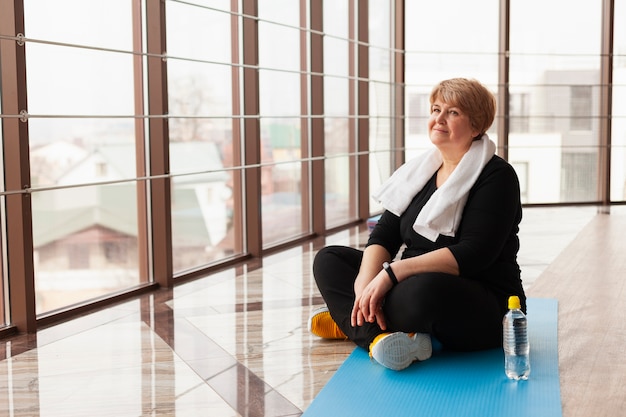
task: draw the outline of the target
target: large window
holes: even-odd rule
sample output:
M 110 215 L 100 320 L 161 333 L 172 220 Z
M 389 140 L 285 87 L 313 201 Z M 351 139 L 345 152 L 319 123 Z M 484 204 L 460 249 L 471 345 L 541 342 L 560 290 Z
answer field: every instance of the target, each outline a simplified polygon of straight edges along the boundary
M 207 8 L 204 1 L 198 3 L 167 1 L 166 6 L 167 27 L 169 134 L 170 165 L 172 176 L 172 242 L 175 273 L 198 268 L 242 252 L 242 229 L 235 227 L 237 216 L 241 215 L 240 197 L 241 189 L 238 172 L 232 168 L 240 166 L 239 143 L 239 103 L 233 92 L 239 89 L 238 67 L 232 64 L 238 59 L 233 42 L 238 40 L 237 18 L 230 15 L 230 1 L 214 1 Z
M 354 153 L 357 148 L 355 111 L 356 85 L 354 81 L 356 52 L 354 26 L 354 2 L 347 0 L 325 0 L 323 5 L 324 39 L 324 72 L 326 76 L 324 80 L 325 148 L 325 185 L 326 227 L 331 228 L 355 220 L 357 215 L 354 202 L 356 198 L 356 158 Z
M 389 177 L 394 168 L 395 142 L 392 109 L 396 90 L 392 79 L 394 66 L 393 35 L 395 28 L 390 19 L 394 12 L 392 1 L 370 0 L 368 13 L 369 17 L 369 84 L 369 117 L 370 183 L 370 194 L 385 180 Z M 369 205 L 377 208 L 373 199 Z
M 128 0 L 94 4 L 78 0 L 57 1 L 25 0 L 24 5 L 28 32 L 24 35 L 32 41 L 26 43 L 28 91 L 28 114 L 32 192 L 32 214 L 36 302 L 37 313 L 44 313 L 134 286 L 148 278 L 140 275 L 137 191 L 138 187 L 135 142 L 142 139 L 135 136 L 133 40 L 132 11 Z
M 626 202 L 626 58 L 624 2 L 571 1 L 450 0 L 443 11 L 439 3 L 392 0 L 214 0 L 113 0 L 105 2 L 25 0 L 4 3 L 0 19 L 0 88 L 3 186 L 0 191 L 4 283 L 0 289 L 4 301 L 16 297 L 2 310 L 13 314 L 0 322 L 26 325 L 81 306 L 215 271 L 225 263 L 261 255 L 308 237 L 345 226 L 381 210 L 368 196 L 401 163 L 431 146 L 427 133 L 430 90 L 440 80 L 459 76 L 479 79 L 498 95 L 498 118 L 488 133 L 520 174 L 524 204 L 605 203 L 608 191 L 613 202 Z M 609 36 L 610 20 L 603 16 L 602 6 L 615 4 L 613 37 Z
M 259 81 L 262 176 L 262 216 L 263 246 L 271 246 L 309 232 L 308 208 L 306 204 L 309 191 L 308 181 L 304 180 L 309 164 L 301 159 L 307 155 L 302 151 L 307 149 L 309 108 L 307 100 L 307 66 L 300 61 L 306 59 L 307 49 L 301 40 L 306 38 L 306 27 L 302 27 L 301 20 L 301 3 L 289 0 L 260 0 L 259 5 Z
M 610 195 L 612 201 L 626 201 L 626 38 L 622 35 L 626 22 L 626 2 L 622 1 L 615 1 L 614 26 L 614 53 L 612 62 L 613 66 L 612 79 L 613 84 L 612 95 L 611 134 L 611 171 L 610 176 L 611 180 Z
M 431 146 L 427 134 L 427 122 L 429 115 L 429 95 L 434 85 L 445 79 L 456 77 L 476 78 L 497 94 L 498 72 L 498 54 L 499 26 L 498 13 L 500 1 L 496 0 L 484 0 L 469 2 L 462 0 L 446 1 L 445 12 L 442 17 L 442 4 L 434 2 L 406 2 L 405 24 L 406 60 L 405 74 L 406 82 L 405 96 L 407 105 L 405 146 L 407 160 Z M 496 124 L 488 131 L 492 139 L 496 140 Z
M 510 110 L 513 128 L 509 137 L 509 160 L 519 164 L 524 163 L 529 168 L 526 174 L 528 179 L 526 203 L 588 202 L 597 200 L 597 178 L 599 134 L 598 126 L 600 81 L 601 2 L 590 0 L 578 2 L 574 8 L 567 0 L 550 1 L 532 0 L 523 2 L 511 2 L 510 21 L 510 87 L 513 98 L 524 94 L 527 103 L 527 110 L 520 106 Z M 555 26 L 554 16 L 564 17 L 563 10 L 567 10 L 567 18 L 558 18 L 558 30 Z M 528 125 L 528 130 L 516 127 Z M 560 36 L 553 36 L 555 29 Z M 532 21 L 532 30 L 528 29 Z

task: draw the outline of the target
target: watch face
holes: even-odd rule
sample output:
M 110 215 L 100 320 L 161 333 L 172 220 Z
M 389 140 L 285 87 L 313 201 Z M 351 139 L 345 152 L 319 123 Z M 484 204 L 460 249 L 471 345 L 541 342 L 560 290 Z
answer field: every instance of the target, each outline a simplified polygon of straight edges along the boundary
M 387 273 L 389 277 L 389 278 L 392 282 L 395 286 L 398 282 L 397 278 L 390 265 L 388 262 L 384 262 L 383 264 L 383 268 Z

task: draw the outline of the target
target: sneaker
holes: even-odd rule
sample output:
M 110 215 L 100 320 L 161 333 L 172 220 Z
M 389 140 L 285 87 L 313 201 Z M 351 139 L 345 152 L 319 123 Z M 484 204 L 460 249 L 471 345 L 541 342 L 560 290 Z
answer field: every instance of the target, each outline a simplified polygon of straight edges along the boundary
M 307 327 L 311 333 L 319 337 L 327 339 L 347 339 L 347 337 L 334 321 L 331 316 L 328 308 L 325 306 L 314 310 L 308 320 Z
M 378 335 L 370 345 L 370 356 L 380 364 L 392 370 L 401 370 L 406 368 L 415 361 L 423 361 L 429 359 L 432 355 L 432 345 L 430 335 L 423 333 L 417 333 L 409 334 L 401 332 L 395 332 L 393 333 L 385 333 Z

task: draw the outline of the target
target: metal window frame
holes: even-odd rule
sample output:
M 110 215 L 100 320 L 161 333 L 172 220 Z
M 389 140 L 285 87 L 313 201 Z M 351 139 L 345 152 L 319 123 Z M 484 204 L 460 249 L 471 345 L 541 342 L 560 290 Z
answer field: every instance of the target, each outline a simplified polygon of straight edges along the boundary
M 10 313 L 9 321 L 18 331 L 33 332 L 37 329 L 35 297 L 32 220 L 32 207 L 30 195 L 27 191 L 31 187 L 30 178 L 28 120 L 17 116 L 28 113 L 26 81 L 26 56 L 24 43 L 19 41 L 19 36 L 25 34 L 24 21 L 24 6 L 22 1 L 0 0 L 0 33 L 14 35 L 14 39 L 0 38 L 0 77 L 2 96 L 2 112 L 10 117 L 2 117 L 5 193 L 5 210 L 6 218 L 11 220 L 6 222 L 6 263 L 3 268 L 8 277 L 8 291 L 10 303 L 9 309 Z

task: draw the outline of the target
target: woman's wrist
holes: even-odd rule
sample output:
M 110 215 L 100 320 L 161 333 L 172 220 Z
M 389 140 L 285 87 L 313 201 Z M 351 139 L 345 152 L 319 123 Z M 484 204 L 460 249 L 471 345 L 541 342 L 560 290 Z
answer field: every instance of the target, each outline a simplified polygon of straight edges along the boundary
M 398 284 L 398 280 L 396 275 L 393 270 L 390 263 L 388 262 L 384 262 L 383 264 L 383 268 L 386 272 L 393 286 L 394 286 Z

